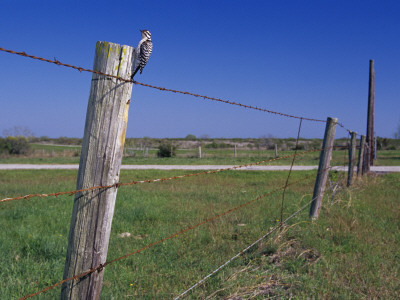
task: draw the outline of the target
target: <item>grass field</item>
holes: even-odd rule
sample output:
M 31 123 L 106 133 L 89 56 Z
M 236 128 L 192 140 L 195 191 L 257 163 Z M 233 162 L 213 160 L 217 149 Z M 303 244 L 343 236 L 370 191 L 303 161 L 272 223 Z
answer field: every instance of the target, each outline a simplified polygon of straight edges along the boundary
M 291 295 L 300 298 L 374 298 L 397 299 L 399 295 L 399 245 L 399 174 L 372 177 L 336 195 L 332 202 L 327 194 L 320 220 L 309 222 L 307 209 L 289 224 L 294 225 L 285 228 L 262 245 L 242 256 L 191 293 L 189 298 L 196 299 L 210 297 L 216 299 L 258 293 L 277 298 L 287 298 Z M 138 299 L 171 298 L 197 281 L 258 238 L 279 221 L 282 193 L 278 192 L 205 225 L 107 267 L 105 271 L 102 299 Z M 150 184 L 143 184 L 130 187 L 121 187 L 118 194 L 108 255 L 108 259 L 119 257 L 250 200 L 284 185 L 288 172 L 228 172 Z M 4 299 L 18 298 L 48 286 L 62 279 L 73 196 L 54 197 L 10 202 L 0 204 L 0 224 L 3 229 L 0 233 L 0 288 Z M 76 171 L 56 170 L 23 171 L 0 171 L 1 198 L 32 193 L 46 193 L 75 189 Z M 287 188 L 284 217 L 286 217 L 310 200 L 315 177 L 313 176 L 305 182 Z M 120 178 L 122 182 L 184 174 L 188 172 L 147 170 L 149 171 L 123 171 Z M 44 299 L 57 299 L 60 292 L 57 288 L 35 298 Z M 292 182 L 316 172 L 294 172 L 291 178 Z M 339 180 L 343 173 L 332 172 L 332 180 Z M 127 231 L 132 236 L 124 238 L 118 236 Z
M 139 165 L 147 164 L 152 165 L 159 165 L 163 164 L 168 165 L 236 165 L 256 162 L 274 158 L 275 154 L 273 150 L 259 150 L 239 149 L 235 158 L 233 149 L 202 149 L 202 159 L 198 158 L 198 149 L 177 149 L 176 157 L 168 158 L 157 158 L 157 150 L 149 150 L 147 158 L 142 151 L 137 150 L 127 151 L 123 157 L 122 164 Z M 0 156 L 0 164 L 79 164 L 80 146 L 57 145 L 37 144 L 31 144 L 33 152 L 29 155 L 16 155 Z M 375 165 L 380 166 L 400 166 L 400 150 L 383 150 L 378 152 Z M 296 157 L 296 165 L 318 165 L 319 159 L 319 152 L 310 152 Z M 347 164 L 348 158 L 348 150 L 333 150 L 331 165 L 335 166 Z M 273 161 L 267 164 L 274 165 L 291 165 L 291 158 Z M 294 154 L 294 151 L 279 151 L 279 156 L 284 156 Z M 299 150 L 298 153 L 305 152 L 305 150 Z

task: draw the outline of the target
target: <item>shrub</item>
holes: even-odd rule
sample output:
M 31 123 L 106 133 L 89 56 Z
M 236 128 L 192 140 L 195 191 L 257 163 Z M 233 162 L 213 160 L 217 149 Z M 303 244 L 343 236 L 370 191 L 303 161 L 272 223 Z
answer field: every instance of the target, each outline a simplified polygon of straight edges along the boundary
M 196 140 L 196 136 L 192 134 L 188 134 L 185 138 L 187 140 Z
M 231 148 L 234 147 L 230 144 L 228 144 L 221 142 L 223 143 L 218 143 L 214 141 L 211 143 L 206 145 L 205 148 L 221 149 L 226 148 Z
M 305 150 L 305 145 L 303 144 L 298 144 L 298 145 L 293 147 L 293 150 Z
M 164 144 L 160 144 L 160 145 L 158 148 L 157 156 L 160 157 L 172 157 L 176 156 L 176 147 L 169 143 L 162 143 Z
M 25 154 L 29 152 L 30 148 L 30 146 L 27 138 L 20 136 L 15 137 L 13 136 L 7 136 L 1 143 L 1 147 L 10 154 Z

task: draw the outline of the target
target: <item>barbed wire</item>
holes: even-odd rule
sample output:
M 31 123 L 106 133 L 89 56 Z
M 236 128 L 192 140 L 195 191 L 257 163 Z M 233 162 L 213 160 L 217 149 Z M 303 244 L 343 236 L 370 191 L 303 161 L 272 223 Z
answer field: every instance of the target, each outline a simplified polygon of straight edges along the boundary
M 163 91 L 165 91 L 182 94 L 189 95 L 196 97 L 210 100 L 220 102 L 227 104 L 239 106 L 245 108 L 252 109 L 260 111 L 278 115 L 291 118 L 302 119 L 310 121 L 321 122 L 325 123 L 328 121 L 311 118 L 301 117 L 284 113 L 278 112 L 255 106 L 243 104 L 231 101 L 213 97 L 182 91 L 171 89 L 156 86 L 148 84 L 141 83 L 136 81 L 134 81 L 135 84 L 156 89 Z
M 44 58 L 32 55 L 30 55 L 24 52 L 20 52 L 7 49 L 0 47 L 0 51 L 3 51 L 12 54 L 14 54 L 34 59 L 46 62 L 55 64 L 61 66 L 72 68 L 79 71 L 80 72 L 87 72 L 94 73 L 96 74 L 114 78 L 123 81 L 128 82 L 132 82 L 132 80 L 131 79 L 127 79 L 114 75 L 104 73 L 90 69 L 88 69 L 68 64 L 60 62 L 55 57 L 54 60 Z
M 183 94 L 210 100 L 220 102 L 227 104 L 239 106 L 245 108 L 252 109 L 269 113 L 291 118 L 301 119 L 309 121 L 321 122 L 325 123 L 328 121 L 313 118 L 309 118 L 297 116 L 279 112 L 273 111 L 268 109 L 262 108 L 255 106 L 243 104 L 231 101 L 199 94 L 183 91 L 166 88 L 143 83 L 130 79 L 123 78 L 118 76 L 105 73 L 64 63 L 61 62 L 54 58 L 54 60 L 44 58 L 28 54 L 24 51 L 20 52 L 0 47 L 0 51 L 3 51 L 12 54 L 14 54 L 34 59 L 58 65 L 75 69 L 81 72 L 88 72 L 110 77 L 126 82 L 131 82 L 137 85 L 148 87 L 162 91 L 166 91 L 176 93 Z M 342 124 L 338 123 L 339 126 L 345 128 Z
M 182 297 L 195 288 L 200 285 L 208 279 L 230 263 L 237 258 L 242 255 L 254 246 L 263 240 L 270 235 L 275 231 L 282 226 L 283 223 L 285 223 L 294 217 L 306 208 L 315 199 L 313 199 L 291 215 L 279 224 L 274 227 L 264 235 L 247 247 L 238 253 L 216 269 L 203 278 L 186 290 L 174 298 L 174 300 L 180 299 Z
M 139 253 L 147 249 L 171 239 L 179 236 L 191 230 L 193 230 L 205 224 L 213 221 L 228 214 L 238 210 L 251 204 L 261 199 L 265 198 L 282 190 L 283 190 L 284 186 L 282 186 L 258 197 L 226 211 L 216 215 L 201 222 L 195 225 L 190 226 L 165 238 L 162 239 L 147 245 L 144 247 L 122 256 L 106 262 L 88 270 L 82 273 L 69 278 L 64 279 L 51 286 L 39 291 L 25 296 L 18 300 L 24 300 L 35 296 L 45 292 L 54 288 L 64 283 L 69 281 L 78 279 L 88 275 L 97 271 L 103 270 L 106 266 L 110 264 L 124 259 L 131 256 Z M 291 186 L 315 176 L 315 174 L 311 174 L 289 184 L 287 185 Z M 331 166 L 327 168 L 316 173 L 318 174 L 323 172 L 332 168 Z
M 183 178 L 202 175 L 211 174 L 248 167 L 279 160 L 293 157 L 294 155 L 298 156 L 313 152 L 318 152 L 324 149 L 314 149 L 298 153 L 284 156 L 252 163 L 225 168 L 214 170 L 188 174 L 163 178 L 137 181 L 133 181 L 124 183 L 120 182 L 114 184 L 102 186 L 102 185 L 87 188 L 76 190 L 44 194 L 31 194 L 9 198 L 0 199 L 0 203 L 23 199 L 28 200 L 34 197 L 45 197 L 67 195 L 71 196 L 78 193 L 83 192 L 113 188 L 118 188 L 122 186 L 127 186 L 139 184 L 148 183 L 160 182 Z

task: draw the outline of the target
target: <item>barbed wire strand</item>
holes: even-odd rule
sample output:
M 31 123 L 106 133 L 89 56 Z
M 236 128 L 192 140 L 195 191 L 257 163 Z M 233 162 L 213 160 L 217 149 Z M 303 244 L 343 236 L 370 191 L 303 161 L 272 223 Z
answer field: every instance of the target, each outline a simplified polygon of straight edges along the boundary
M 278 225 L 277 225 L 269 231 L 264 235 L 247 247 L 238 253 L 216 269 L 203 278 L 186 290 L 174 298 L 174 300 L 180 299 L 180 298 L 184 296 L 189 292 L 206 281 L 209 278 L 218 272 L 230 263 L 237 258 L 242 255 L 254 246 L 259 243 L 274 232 L 275 231 L 283 225 L 280 224 L 285 223 L 294 217 L 310 205 L 310 203 L 315 199 L 313 199 L 287 218 L 282 222 Z
M 126 82 L 132 82 L 132 80 L 130 79 L 125 79 L 121 77 L 114 75 L 104 73 L 90 69 L 88 69 L 68 64 L 60 62 L 55 57 L 54 60 L 44 58 L 32 55 L 30 55 L 24 52 L 20 52 L 7 49 L 0 47 L 0 51 L 3 51 L 12 54 L 14 54 L 34 59 L 46 62 L 55 64 L 61 66 L 72 68 L 79 71 L 80 72 L 88 72 L 113 78 Z
M 283 186 L 258 197 L 226 211 L 216 215 L 201 222 L 195 225 L 186 228 L 167 237 L 155 242 L 149 244 L 142 248 L 134 251 L 125 255 L 106 262 L 96 267 L 90 269 L 82 273 L 69 278 L 67 278 L 55 284 L 37 292 L 27 295 L 18 300 L 24 300 L 35 296 L 45 292 L 54 288 L 64 283 L 72 280 L 76 280 L 80 278 L 88 275 L 94 272 L 103 270 L 103 268 L 110 264 L 126 258 L 139 253 L 149 248 L 173 238 L 177 237 L 191 230 L 195 229 L 200 226 L 213 221 L 228 214 L 238 210 L 251 204 L 259 200 L 267 197 L 282 190 L 285 187 Z M 315 174 L 311 174 L 289 184 L 288 186 L 291 186 L 315 176 Z M 326 170 L 327 170 L 333 167 L 329 167 L 325 169 L 317 173 L 317 174 Z
M 283 219 L 284 201 L 285 199 L 286 188 L 289 182 L 290 177 L 295 160 L 296 156 L 297 155 L 294 155 L 292 160 L 289 172 L 286 180 L 285 187 L 282 194 L 281 209 L 280 217 L 281 225 L 283 225 L 282 221 Z M 302 119 L 300 119 L 299 125 L 296 142 L 295 147 L 295 153 L 293 154 L 296 154 L 298 149 L 298 144 L 300 136 L 301 129 L 302 123 Z
M 176 93 L 183 94 L 210 100 L 220 102 L 227 104 L 239 106 L 245 108 L 252 109 L 269 113 L 291 118 L 301 119 L 309 121 L 321 122 L 325 123 L 328 121 L 313 118 L 309 118 L 292 115 L 278 112 L 266 109 L 255 106 L 243 104 L 227 100 L 224 100 L 219 98 L 211 97 L 194 93 L 166 88 L 143 83 L 130 79 L 123 78 L 118 76 L 105 73 L 64 63 L 61 62 L 54 58 L 54 60 L 44 58 L 28 54 L 24 51 L 20 52 L 12 50 L 7 49 L 0 47 L 0 51 L 3 51 L 12 54 L 14 54 L 46 62 L 55 64 L 61 66 L 72 68 L 81 72 L 88 72 L 109 77 L 114 78 L 121 81 L 134 83 L 134 84 L 143 86 L 148 87 L 162 91 L 166 91 Z M 350 130 L 346 129 L 340 122 L 338 125 L 350 132 Z
M 279 160 L 283 159 L 290 158 L 294 155 L 303 155 L 308 153 L 315 152 L 323 150 L 324 149 L 314 149 L 298 153 L 261 161 L 254 163 L 252 163 L 225 168 L 214 170 L 188 174 L 183 175 L 164 178 L 154 179 L 147 180 L 135 181 L 124 183 L 121 182 L 110 185 L 102 186 L 101 185 L 77 190 L 68 191 L 52 193 L 44 194 L 30 194 L 22 196 L 1 199 L 0 203 L 5 202 L 24 199 L 27 200 L 34 197 L 45 197 L 65 195 L 69 195 L 71 196 L 77 193 L 89 191 L 121 187 L 122 186 L 128 186 L 138 184 L 159 182 L 177 179 L 208 174 L 212 174 L 225 171 L 234 170 L 247 167 L 259 165 L 265 163 Z
M 187 92 L 176 90 L 160 87 L 142 83 L 135 81 L 133 82 L 135 84 L 156 89 L 163 91 L 168 91 L 170 92 L 182 94 L 189 95 L 196 97 L 210 100 L 224 103 L 226 104 L 235 105 L 246 108 L 260 111 L 278 115 L 291 118 L 308 120 L 309 121 L 321 122 L 325 123 L 328 121 L 318 119 L 302 117 L 274 111 L 262 108 L 256 107 L 258 106 L 247 105 L 227 100 L 225 100 L 218 98 Z

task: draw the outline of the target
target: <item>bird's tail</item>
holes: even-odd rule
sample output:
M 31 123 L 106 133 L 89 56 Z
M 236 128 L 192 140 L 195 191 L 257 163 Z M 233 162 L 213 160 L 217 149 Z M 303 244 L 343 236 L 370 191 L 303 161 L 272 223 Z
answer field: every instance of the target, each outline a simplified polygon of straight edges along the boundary
M 131 79 L 133 79 L 133 78 L 139 70 L 140 68 L 140 66 L 138 66 L 135 70 L 133 74 L 131 75 Z

